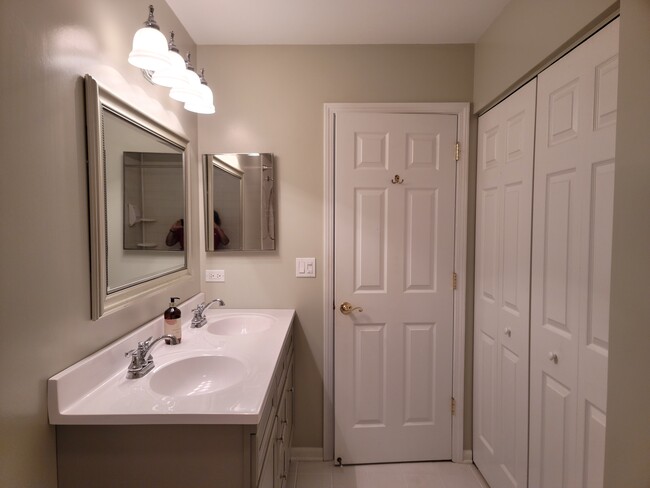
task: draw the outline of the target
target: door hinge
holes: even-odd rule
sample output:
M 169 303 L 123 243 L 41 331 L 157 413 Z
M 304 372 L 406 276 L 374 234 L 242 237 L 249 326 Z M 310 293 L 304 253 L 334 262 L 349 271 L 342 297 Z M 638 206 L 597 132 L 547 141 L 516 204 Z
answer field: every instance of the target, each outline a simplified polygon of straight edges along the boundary
M 454 397 L 452 397 L 451 400 L 451 414 L 453 417 L 456 413 L 456 402 Z
M 457 142 L 455 148 L 455 161 L 459 161 L 460 157 L 460 144 L 461 143 Z
M 452 286 L 453 290 L 456 290 L 457 288 L 457 276 L 456 272 L 453 272 L 452 275 Z

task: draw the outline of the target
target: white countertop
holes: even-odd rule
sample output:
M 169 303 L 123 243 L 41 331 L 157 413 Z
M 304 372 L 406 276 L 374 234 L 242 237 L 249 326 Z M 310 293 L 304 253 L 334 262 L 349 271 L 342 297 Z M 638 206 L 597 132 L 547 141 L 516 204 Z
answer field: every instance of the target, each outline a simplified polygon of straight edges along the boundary
M 275 322 L 269 329 L 248 335 L 217 335 L 210 333 L 207 326 L 199 329 L 189 328 L 189 322 L 194 304 L 187 305 L 183 311 L 182 343 L 176 346 L 166 345 L 162 340 L 151 349 L 155 365 L 154 369 L 141 379 L 127 379 L 126 374 L 129 358 L 124 357 L 125 352 L 136 347 L 138 341 L 162 335 L 162 319 L 158 318 L 49 379 L 48 384 L 48 409 L 50 424 L 98 425 L 167 424 L 258 424 L 270 391 L 270 383 L 294 316 L 295 311 L 290 309 L 208 309 L 205 314 L 209 321 L 229 316 L 252 313 L 266 316 Z M 156 393 L 149 385 L 157 370 L 180 359 L 205 355 L 230 357 L 243 362 L 245 369 L 242 380 L 227 388 L 211 393 L 171 396 Z

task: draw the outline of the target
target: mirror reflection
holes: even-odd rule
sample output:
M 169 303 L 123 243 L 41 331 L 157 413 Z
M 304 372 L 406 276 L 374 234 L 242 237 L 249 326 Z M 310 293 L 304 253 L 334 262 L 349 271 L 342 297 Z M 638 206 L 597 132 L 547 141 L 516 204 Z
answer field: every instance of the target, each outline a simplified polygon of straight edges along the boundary
M 184 253 L 158 253 L 155 249 L 165 249 L 166 230 L 176 222 L 184 218 L 184 205 L 182 171 L 182 150 L 152 133 L 143 130 L 125 117 L 104 108 L 102 112 L 106 179 L 105 184 L 106 205 L 107 289 L 108 295 L 129 286 L 184 267 L 185 263 Z M 164 170 L 132 166 L 137 155 L 146 153 L 163 155 L 159 159 L 181 160 L 178 170 L 165 174 Z M 132 176 L 139 168 L 146 174 L 145 178 L 127 178 L 125 170 Z M 155 196 L 143 188 L 158 189 Z M 132 238 L 134 246 L 128 246 Z M 158 166 L 152 161 L 152 166 Z
M 178 251 L 184 250 L 184 232 L 183 219 L 177 219 L 183 215 L 183 167 L 182 154 L 176 153 L 126 152 L 123 157 L 124 197 L 123 235 L 124 239 L 123 248 L 127 250 Z
M 206 235 L 206 251 L 260 251 L 276 249 L 275 216 L 274 158 L 272 153 L 225 153 L 204 155 Z

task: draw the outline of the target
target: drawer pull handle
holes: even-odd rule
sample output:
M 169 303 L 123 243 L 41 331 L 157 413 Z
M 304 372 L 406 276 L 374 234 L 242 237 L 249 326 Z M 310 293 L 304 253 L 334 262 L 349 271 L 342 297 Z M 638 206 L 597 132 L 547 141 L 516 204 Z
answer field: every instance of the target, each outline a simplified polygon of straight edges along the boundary
M 504 334 L 509 337 L 511 337 L 512 333 L 511 329 L 509 328 L 505 328 L 504 330 Z
M 558 363 L 559 359 L 558 354 L 554 352 L 549 352 L 548 356 L 549 360 L 556 364 Z

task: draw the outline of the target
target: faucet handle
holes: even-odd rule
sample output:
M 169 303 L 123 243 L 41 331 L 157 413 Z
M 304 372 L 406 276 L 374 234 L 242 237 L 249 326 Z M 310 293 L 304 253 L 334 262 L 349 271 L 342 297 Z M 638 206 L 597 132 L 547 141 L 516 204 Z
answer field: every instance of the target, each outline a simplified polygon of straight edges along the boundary
M 139 341 L 137 347 L 124 353 L 124 357 L 134 356 L 138 354 L 142 356 L 144 352 L 152 339 L 152 335 L 149 338 L 143 341 Z

